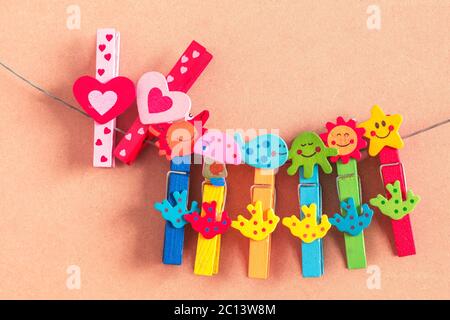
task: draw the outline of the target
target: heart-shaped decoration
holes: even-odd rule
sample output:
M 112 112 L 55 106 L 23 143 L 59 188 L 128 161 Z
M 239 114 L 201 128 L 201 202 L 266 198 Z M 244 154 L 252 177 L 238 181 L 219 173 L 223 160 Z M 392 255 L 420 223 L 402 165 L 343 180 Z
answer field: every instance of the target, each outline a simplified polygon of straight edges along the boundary
M 102 92 L 97 90 L 92 90 L 88 95 L 88 99 L 91 106 L 102 116 L 108 111 L 116 104 L 117 100 L 117 95 L 115 92 L 111 91 L 107 91 L 103 93 Z
M 184 119 L 188 116 L 191 106 L 191 101 L 188 95 L 182 92 L 169 90 L 167 80 L 161 73 L 155 72 L 147 72 L 139 80 L 137 86 L 137 103 L 140 121 L 144 124 L 169 123 L 178 120 Z
M 132 81 L 125 77 L 116 77 L 105 83 L 103 83 L 92 77 L 88 76 L 83 76 L 76 81 L 73 86 L 73 92 L 76 99 L 80 105 L 97 123 L 104 124 L 117 117 L 125 111 L 132 104 L 135 99 L 135 88 Z

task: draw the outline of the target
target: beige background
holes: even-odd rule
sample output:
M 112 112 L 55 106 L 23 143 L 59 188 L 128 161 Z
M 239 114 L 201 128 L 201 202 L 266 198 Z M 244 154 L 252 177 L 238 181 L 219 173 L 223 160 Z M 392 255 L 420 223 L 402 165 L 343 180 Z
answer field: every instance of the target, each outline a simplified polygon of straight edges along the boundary
M 224 235 L 219 275 L 211 278 L 194 276 L 193 269 L 196 235 L 187 227 L 184 262 L 181 267 L 161 265 L 161 255 L 164 221 L 149 207 L 164 196 L 168 162 L 149 146 L 131 167 L 120 164 L 113 170 L 91 168 L 92 121 L 52 101 L 1 69 L 0 74 L 1 119 L 0 132 L 0 298 L 191 298 L 196 299 L 245 298 L 307 299 L 314 298 L 450 298 L 448 205 L 450 172 L 448 162 L 450 134 L 448 125 L 409 139 L 401 153 L 410 187 L 423 198 L 412 218 L 418 255 L 400 259 L 393 254 L 391 226 L 387 218 L 377 215 L 366 233 L 367 262 L 381 268 L 381 290 L 368 290 L 366 270 L 348 271 L 345 266 L 343 236 L 333 229 L 325 240 L 326 275 L 320 279 L 303 279 L 300 274 L 300 244 L 281 224 L 273 238 L 271 278 L 265 282 L 246 278 L 248 242 L 235 229 Z M 2 0 L 0 15 L 0 59 L 57 95 L 74 103 L 71 91 L 72 82 L 82 74 L 94 74 L 96 28 L 115 27 L 122 33 L 120 73 L 136 81 L 144 71 L 157 70 L 166 73 L 192 39 L 199 41 L 214 55 L 213 61 L 190 92 L 195 113 L 206 107 L 212 112 L 209 128 L 278 128 L 288 143 L 301 130 L 323 130 L 324 123 L 340 115 L 365 120 L 372 105 L 378 102 L 386 111 L 404 114 L 403 136 L 449 116 L 449 37 L 450 1 L 377 1 L 381 9 L 382 21 L 380 32 L 366 28 L 368 1 L 37 1 Z M 227 208 L 233 217 L 245 210 L 253 177 L 253 169 L 242 166 L 230 168 Z M 277 178 L 277 212 L 283 217 L 297 212 L 296 178 L 288 177 L 283 167 Z M 382 191 L 376 159 L 366 159 L 360 165 L 364 201 Z M 324 214 L 339 210 L 333 174 L 322 178 L 324 193 Z M 66 29 L 66 8 L 71 3 L 81 7 L 81 30 Z M 66 268 L 73 264 L 81 267 L 81 290 L 68 290 L 66 286 Z M 194 169 L 191 187 L 193 198 L 200 199 L 201 172 L 198 166 Z M 137 113 L 135 106 L 118 120 L 119 128 L 128 128 Z

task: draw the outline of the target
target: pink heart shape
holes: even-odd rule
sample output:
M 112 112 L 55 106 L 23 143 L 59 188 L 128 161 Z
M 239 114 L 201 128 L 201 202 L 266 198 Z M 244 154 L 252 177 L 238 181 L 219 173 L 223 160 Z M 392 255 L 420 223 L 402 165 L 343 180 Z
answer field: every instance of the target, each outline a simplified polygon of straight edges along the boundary
M 116 93 L 112 91 L 107 91 L 102 93 L 101 91 L 97 90 L 93 90 L 88 94 L 88 98 L 89 102 L 94 109 L 102 116 L 112 108 L 116 103 L 118 98 Z
M 156 113 L 163 112 L 171 108 L 173 104 L 172 100 L 170 97 L 162 95 L 162 91 L 158 88 L 153 88 L 149 91 L 148 98 L 148 109 L 150 113 Z
M 83 109 L 98 123 L 103 124 L 117 117 L 125 111 L 132 104 L 135 99 L 135 88 L 133 82 L 127 78 L 123 77 L 117 77 L 113 78 L 107 82 L 103 83 L 92 77 L 88 76 L 84 76 L 76 80 L 73 86 L 73 92 L 76 99 Z M 105 134 L 107 133 L 105 128 Z
M 137 103 L 140 121 L 145 124 L 170 123 L 188 117 L 191 106 L 191 101 L 188 95 L 179 91 L 169 91 L 168 84 L 166 78 L 161 73 L 155 72 L 146 72 L 139 80 L 137 86 Z

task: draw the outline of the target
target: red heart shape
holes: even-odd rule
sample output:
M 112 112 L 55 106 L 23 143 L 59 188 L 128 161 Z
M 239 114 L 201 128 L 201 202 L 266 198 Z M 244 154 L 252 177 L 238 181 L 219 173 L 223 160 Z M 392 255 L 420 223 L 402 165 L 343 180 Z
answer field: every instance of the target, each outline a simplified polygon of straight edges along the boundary
M 98 69 L 98 73 L 101 77 L 104 73 L 106 71 L 103 69 Z
M 111 34 L 107 34 L 106 37 L 107 41 L 109 42 L 113 37 L 113 35 Z
M 92 77 L 88 76 L 83 76 L 75 81 L 73 88 L 73 94 L 80 105 L 97 123 L 104 124 L 117 117 L 129 108 L 134 101 L 136 95 L 134 83 L 129 79 L 125 77 L 117 77 L 113 78 L 107 82 L 103 83 Z M 104 107 L 106 106 L 91 105 L 90 93 L 92 97 L 92 93 L 102 96 L 109 96 L 113 95 L 117 99 L 106 101 L 112 105 Z M 101 102 L 103 100 L 99 99 L 97 100 Z
M 100 160 L 101 162 L 105 162 L 108 161 L 108 158 L 104 156 L 102 156 Z
M 97 139 L 95 144 L 98 146 L 101 146 L 102 144 L 102 143 L 101 139 Z
M 170 97 L 162 95 L 162 91 L 158 88 L 155 87 L 150 90 L 148 94 L 148 107 L 149 113 L 157 113 L 165 111 L 171 108 L 173 103 L 172 99 Z
M 108 127 L 105 127 L 104 130 L 104 134 L 108 134 L 112 132 L 111 131 Z
M 106 46 L 107 45 L 101 44 L 99 46 L 99 50 L 102 52 L 105 50 Z
M 104 57 L 108 62 L 111 58 L 111 54 L 105 54 Z

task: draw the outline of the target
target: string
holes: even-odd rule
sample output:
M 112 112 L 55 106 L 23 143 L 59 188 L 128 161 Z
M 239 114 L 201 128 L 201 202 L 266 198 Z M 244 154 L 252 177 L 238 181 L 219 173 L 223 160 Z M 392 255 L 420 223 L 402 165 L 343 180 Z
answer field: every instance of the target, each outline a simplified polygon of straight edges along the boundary
M 74 105 L 53 94 L 20 74 L 7 65 L 0 61 L 0 65 L 5 69 L 18 78 L 30 86 L 34 88 L 43 94 L 61 104 L 73 110 L 86 117 L 90 118 L 90 116 L 84 111 L 80 109 Z M 124 130 L 117 127 L 116 126 L 114 130 L 124 135 L 127 133 Z M 151 145 L 155 143 L 145 138 L 144 142 Z
M 0 60 L 0 65 L 5 69 L 18 78 L 30 86 L 34 88 L 43 94 L 61 104 L 79 113 L 86 117 L 91 118 L 88 114 L 74 105 L 67 102 L 61 98 L 53 94 L 47 90 L 41 87 L 30 80 L 21 75 L 13 69 L 5 64 Z M 435 123 L 429 126 L 415 131 L 402 137 L 403 139 L 407 139 L 414 136 L 421 134 L 436 128 L 444 125 L 450 122 L 450 118 L 445 120 Z M 124 130 L 116 127 L 114 130 L 122 134 L 127 134 Z M 146 139 L 144 142 L 151 145 L 156 145 L 153 141 Z

